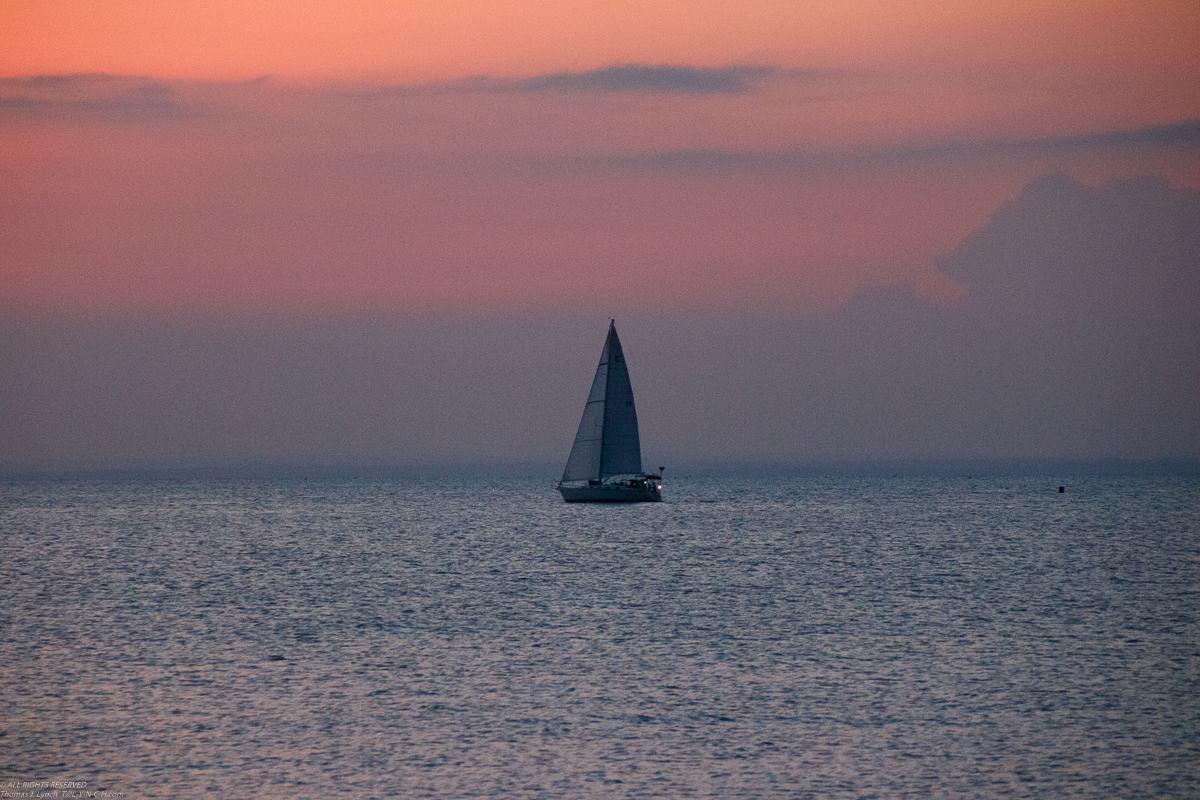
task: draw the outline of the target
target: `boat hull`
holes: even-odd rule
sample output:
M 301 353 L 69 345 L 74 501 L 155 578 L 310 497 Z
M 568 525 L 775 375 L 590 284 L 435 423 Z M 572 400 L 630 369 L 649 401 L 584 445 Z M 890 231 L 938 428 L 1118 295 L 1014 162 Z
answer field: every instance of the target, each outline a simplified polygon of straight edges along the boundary
M 661 494 L 659 490 L 649 487 L 632 487 L 616 485 L 583 486 L 569 487 L 560 485 L 558 488 L 565 502 L 571 503 L 582 502 L 617 503 L 650 502 L 661 502 Z

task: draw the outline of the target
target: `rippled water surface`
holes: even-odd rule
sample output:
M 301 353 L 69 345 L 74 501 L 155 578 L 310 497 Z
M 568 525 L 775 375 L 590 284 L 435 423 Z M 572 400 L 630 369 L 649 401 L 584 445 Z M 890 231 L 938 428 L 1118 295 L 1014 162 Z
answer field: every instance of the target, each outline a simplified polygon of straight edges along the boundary
M 11 482 L 0 486 L 0 780 L 73 780 L 128 796 L 421 797 L 1200 796 L 1200 479 L 1181 476 L 1071 478 L 1061 495 L 1056 478 L 781 478 L 668 480 L 665 503 L 618 506 L 565 505 L 542 479 Z

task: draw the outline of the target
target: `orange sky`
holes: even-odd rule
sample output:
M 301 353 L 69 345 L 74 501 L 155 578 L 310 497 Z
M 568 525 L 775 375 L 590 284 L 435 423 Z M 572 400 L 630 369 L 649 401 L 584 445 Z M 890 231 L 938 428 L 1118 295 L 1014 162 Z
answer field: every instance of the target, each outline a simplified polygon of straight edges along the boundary
M 8 0 L 0 10 L 0 76 L 101 72 L 190 79 L 239 80 L 268 74 L 295 80 L 345 80 L 420 81 L 478 74 L 523 75 L 562 70 L 581 70 L 613 63 L 682 63 L 698 65 L 765 62 L 777 65 L 945 70 L 1018 68 L 1074 74 L 1079 80 L 1096 71 L 1151 72 L 1162 78 L 1200 74 L 1200 5 L 1182 0 L 1065 2 L 1010 0 L 994 2 L 855 0 L 756 0 L 739 4 L 716 0 L 637 0 L 567 3 L 544 0 L 439 1 L 227 0 L 161 2 L 157 0 Z

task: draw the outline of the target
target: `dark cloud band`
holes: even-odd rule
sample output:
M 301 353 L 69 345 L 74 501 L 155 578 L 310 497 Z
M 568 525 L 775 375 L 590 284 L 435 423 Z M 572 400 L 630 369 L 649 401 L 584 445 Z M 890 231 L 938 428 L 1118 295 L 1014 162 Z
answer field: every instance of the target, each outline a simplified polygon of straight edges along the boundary
M 0 79 L 0 120 L 16 118 L 35 119 L 87 119 L 117 121 L 134 121 L 180 117 L 186 113 L 186 106 L 179 100 L 173 87 L 167 83 L 143 77 L 85 73 L 66 75 L 42 75 L 23 78 Z
M 871 166 L 890 163 L 927 163 L 960 158 L 985 158 L 1028 156 L 1050 153 L 1149 148 L 1200 148 L 1200 120 L 1185 120 L 1171 124 L 1072 136 L 1030 138 L 1017 140 L 967 140 L 920 143 L 888 148 L 833 150 L 811 150 L 798 148 L 772 151 L 751 151 L 707 149 L 656 151 L 616 156 L 599 154 L 568 157 L 542 162 L 541 166 L 553 169 L 619 169 L 681 171 L 810 171 Z

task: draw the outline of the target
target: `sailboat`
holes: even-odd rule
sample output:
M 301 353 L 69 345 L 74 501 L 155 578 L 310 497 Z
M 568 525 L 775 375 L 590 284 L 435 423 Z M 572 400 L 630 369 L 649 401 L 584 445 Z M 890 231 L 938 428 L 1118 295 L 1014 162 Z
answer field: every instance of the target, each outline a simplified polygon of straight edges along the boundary
M 661 501 L 661 475 L 643 473 L 637 418 L 628 370 L 613 319 L 610 326 L 576 437 L 561 479 L 556 485 L 566 502 L 634 502 Z

